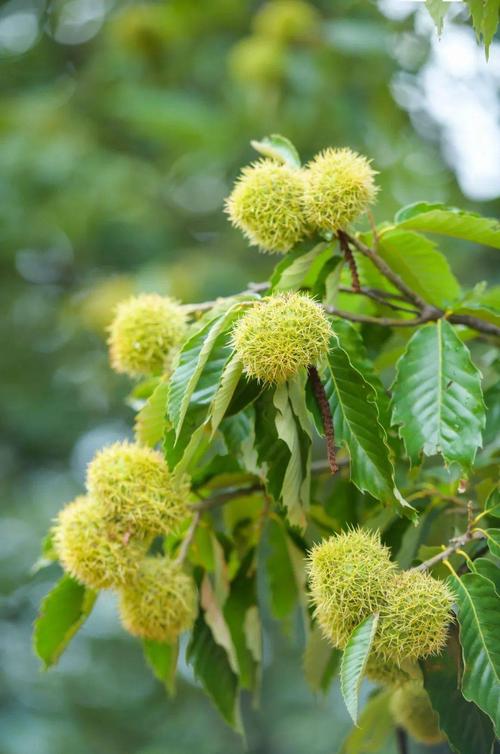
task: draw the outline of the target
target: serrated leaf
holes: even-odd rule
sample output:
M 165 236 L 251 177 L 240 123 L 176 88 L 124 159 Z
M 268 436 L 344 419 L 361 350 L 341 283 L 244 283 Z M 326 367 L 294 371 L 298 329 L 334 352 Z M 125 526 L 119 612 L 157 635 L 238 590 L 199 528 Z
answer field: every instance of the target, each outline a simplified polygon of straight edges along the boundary
M 230 356 L 229 336 L 227 332 L 241 311 L 241 303 L 236 303 L 223 314 L 210 321 L 186 341 L 180 353 L 178 364 L 171 378 L 168 401 L 168 412 L 178 440 L 190 404 L 198 406 L 208 405 L 213 397 L 225 365 Z
M 96 599 L 97 593 L 85 587 L 66 574 L 43 599 L 40 606 L 40 612 L 34 624 L 33 644 L 35 652 L 44 664 L 45 670 L 55 664 L 71 640 L 90 614 Z
M 289 457 L 284 474 L 280 493 L 280 497 L 286 509 L 290 523 L 303 529 L 306 524 L 305 513 L 309 505 L 310 487 L 310 465 L 311 435 L 301 424 L 294 412 L 290 396 L 291 385 L 284 383 L 277 386 L 274 393 L 273 401 L 276 409 L 275 424 L 278 437 L 285 443 L 289 451 Z
M 440 35 L 443 29 L 444 19 L 446 15 L 447 9 L 447 5 L 445 0 L 425 0 L 425 4 L 428 11 L 436 26 L 438 34 Z
M 165 428 L 169 383 L 161 381 L 156 387 L 151 395 L 136 416 L 135 423 L 135 434 L 139 443 L 153 447 L 162 440 L 164 434 Z
M 213 437 L 229 406 L 241 377 L 243 369 L 241 362 L 235 358 L 231 358 L 226 365 L 212 403 L 210 419 L 212 437 Z
M 369 654 L 371 650 L 378 624 L 379 614 L 370 615 L 358 625 L 352 633 L 344 650 L 341 662 L 340 675 L 341 689 L 345 704 L 354 723 L 357 724 L 358 718 L 358 710 L 359 692 Z
M 273 401 L 273 390 L 265 390 L 255 403 L 255 445 L 259 464 L 265 473 L 266 490 L 276 501 L 280 501 L 284 475 L 290 459 L 290 452 L 285 442 L 279 438 L 275 424 L 276 410 Z
M 443 308 L 461 296 L 461 288 L 451 269 L 447 260 L 433 241 L 413 231 L 396 228 L 381 232 L 378 243 L 378 253 L 412 290 L 416 292 L 426 301 L 436 306 Z
M 334 330 L 339 339 L 341 347 L 348 353 L 349 359 L 352 364 L 364 377 L 366 381 L 370 383 L 376 392 L 380 423 L 384 429 L 390 427 L 390 402 L 388 393 L 375 369 L 374 365 L 369 356 L 365 345 L 363 339 L 360 334 L 352 324 L 346 320 L 335 320 Z
M 257 606 L 256 575 L 253 559 L 253 554 L 251 551 L 245 559 L 232 582 L 229 594 L 223 609 L 225 619 L 229 628 L 237 660 L 239 677 L 242 688 L 251 690 L 255 688 L 258 678 L 258 665 L 261 655 L 261 631 L 259 614 Z
M 388 750 L 388 738 L 393 735 L 394 725 L 389 706 L 392 690 L 378 692 L 370 698 L 363 709 L 359 718 L 358 727 L 353 727 L 344 741 L 340 754 L 385 754 Z
M 300 288 L 312 288 L 316 283 L 322 269 L 335 252 L 331 244 L 321 242 L 310 249 L 306 246 L 290 251 L 276 266 L 270 281 L 272 291 L 296 290 Z
M 500 604 L 492 582 L 477 573 L 468 573 L 459 578 L 453 573 L 452 580 L 454 590 L 457 596 L 458 610 L 458 619 L 460 627 L 460 641 L 462 648 L 464 667 L 462 686 L 463 695 L 468 701 L 472 701 L 490 717 L 498 735 L 500 728 Z
M 482 31 L 486 54 L 487 60 L 489 56 L 489 49 L 498 27 L 499 20 L 500 4 L 500 0 L 484 0 L 484 9 L 482 21 Z
M 209 627 L 216 643 L 225 650 L 230 666 L 234 673 L 238 675 L 238 663 L 235 650 L 229 629 L 225 620 L 222 610 L 222 595 L 216 595 L 215 591 L 207 574 L 205 574 L 203 578 L 200 590 L 200 602 L 205 614 L 204 617 L 206 623 Z
M 425 232 L 440 234 L 471 241 L 480 244 L 488 245 L 500 249 L 500 224 L 497 220 L 437 203 L 432 204 L 424 202 L 420 202 L 408 206 L 400 210 L 396 215 L 395 220 L 399 227 Z
M 340 345 L 338 338 L 334 335 L 331 339 L 324 385 L 334 422 L 336 443 L 346 446 L 351 459 L 351 479 L 361 492 L 368 492 L 377 499 L 385 503 L 394 505 L 399 512 L 415 520 L 415 512 L 412 506 L 404 500 L 396 486 L 393 467 L 385 433 L 379 421 L 375 389 L 352 364 L 348 355 Z
M 445 651 L 438 656 L 428 658 L 422 665 L 425 689 L 429 695 L 432 706 L 439 717 L 439 727 L 447 737 L 452 751 L 456 754 L 491 754 L 495 737 L 491 721 L 471 702 L 465 700 L 460 690 L 462 670 L 459 645 L 453 632 Z
M 190 642 L 187 649 L 187 660 L 192 664 L 195 675 L 226 722 L 238 731 L 242 733 L 239 705 L 239 697 L 238 680 L 230 666 L 225 650 L 216 643 L 201 614 L 195 624 Z
M 154 675 L 160 682 L 164 684 L 170 696 L 173 696 L 175 692 L 175 679 L 179 649 L 178 642 L 171 644 L 156 641 L 146 638 L 143 642 L 143 649 L 145 658 Z
M 323 637 L 322 632 L 319 626 L 315 625 L 309 633 L 304 653 L 303 662 L 304 675 L 307 682 L 312 691 L 326 693 L 330 686 L 332 680 L 340 664 L 341 656 L 340 650 L 333 648 L 329 642 Z
M 255 150 L 264 156 L 289 165 L 294 168 L 300 168 L 301 162 L 297 150 L 291 141 L 287 138 L 279 134 L 273 134 L 260 140 L 252 140 L 251 145 Z
M 485 532 L 489 549 L 492 555 L 500 559 L 500 528 L 488 528 Z
M 500 567 L 495 563 L 493 561 L 486 558 L 478 558 L 474 560 L 474 571 L 485 578 L 489 579 L 493 583 L 496 593 L 500 598 Z
M 451 325 L 443 319 L 436 323 L 427 325 L 417 330 L 408 343 L 405 352 L 398 362 L 396 379 L 393 386 L 393 423 L 400 425 L 399 432 L 405 444 L 407 453 L 413 463 L 418 462 L 421 451 L 428 456 L 440 453 L 447 463 L 456 462 L 466 471 L 472 466 L 477 449 L 481 444 L 481 434 L 485 424 L 485 410 L 481 389 L 480 373 L 471 361 L 470 353 Z
M 289 616 L 296 607 L 299 596 L 293 565 L 291 561 L 288 545 L 288 536 L 281 522 L 271 517 L 267 529 L 268 535 L 269 553 L 266 563 L 272 614 L 279 619 L 283 619 Z

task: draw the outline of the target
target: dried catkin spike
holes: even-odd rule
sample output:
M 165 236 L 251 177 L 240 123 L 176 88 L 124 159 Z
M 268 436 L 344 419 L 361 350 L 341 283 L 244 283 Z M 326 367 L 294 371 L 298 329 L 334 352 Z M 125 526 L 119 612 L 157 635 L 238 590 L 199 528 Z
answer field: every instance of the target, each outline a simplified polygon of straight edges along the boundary
M 167 534 L 175 530 L 189 515 L 189 486 L 188 479 L 171 473 L 162 454 L 152 449 L 133 443 L 119 442 L 105 448 L 98 453 L 89 465 L 87 471 L 87 487 L 90 495 L 101 503 L 108 516 L 113 516 L 133 531 L 141 531 L 154 534 Z
M 243 364 L 246 375 L 267 384 L 276 384 L 281 383 L 298 373 L 300 369 L 315 363 L 327 353 L 331 330 L 330 325 L 320 305 L 306 295 L 297 293 L 288 293 L 274 296 L 254 304 L 236 324 L 233 331 L 233 344 L 236 354 Z
M 147 557 L 142 562 L 134 582 L 121 590 L 119 606 L 121 620 L 127 631 L 136 636 L 161 641 L 174 642 L 182 632 L 191 628 L 197 615 L 197 597 L 195 585 L 192 578 L 182 571 L 182 567 L 167 557 Z
M 241 230 L 253 245 L 260 246 L 262 250 L 272 253 L 283 253 L 288 251 L 307 234 L 303 205 L 304 180 L 302 171 L 269 159 L 262 159 L 243 169 L 232 192 L 226 201 L 226 210 L 233 226 Z
M 132 580 L 140 562 L 145 555 L 150 541 L 128 530 L 121 524 L 106 516 L 104 508 L 100 503 L 85 496 L 79 496 L 59 513 L 53 531 L 54 545 L 59 559 L 65 571 L 84 584 L 94 589 L 102 589 L 120 586 Z
M 181 306 L 170 298 L 154 294 L 143 294 L 127 299 L 118 305 L 115 316 L 109 328 L 109 337 L 108 342 L 111 367 L 117 372 L 135 376 L 161 374 L 168 368 L 175 353 L 186 333 L 186 316 Z
M 381 544 L 379 534 L 359 529 L 355 529 L 335 535 L 315 546 L 311 551 L 309 557 L 309 571 L 311 595 L 315 608 L 315 615 L 324 634 L 336 647 L 344 648 L 354 628 L 365 618 L 379 610 L 385 599 L 386 582 L 394 576 L 395 566 L 390 559 L 390 551 Z
M 378 190 L 374 182 L 375 173 L 366 158 L 346 148 L 340 149 L 329 148 L 318 154 L 305 168 L 304 210 L 307 222 L 315 229 L 334 232 L 344 229 L 373 203 Z

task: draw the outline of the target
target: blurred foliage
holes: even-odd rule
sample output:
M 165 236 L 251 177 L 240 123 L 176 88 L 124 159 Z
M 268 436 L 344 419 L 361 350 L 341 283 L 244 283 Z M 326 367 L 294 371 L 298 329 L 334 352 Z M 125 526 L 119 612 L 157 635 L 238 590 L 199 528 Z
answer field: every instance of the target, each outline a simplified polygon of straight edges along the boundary
M 177 701 L 165 703 L 161 688 L 149 678 L 137 647 L 121 633 L 105 601 L 54 675 L 40 677 L 28 650 L 30 625 L 39 599 L 53 579 L 49 570 L 29 578 L 48 519 L 79 489 L 85 465 L 97 447 L 126 433 L 132 413 L 121 405 L 129 385 L 108 369 L 103 333 L 115 303 L 130 292 L 153 290 L 193 301 L 241 290 L 250 279 L 266 279 L 271 261 L 249 250 L 222 214 L 222 203 L 239 166 L 251 159 L 250 137 L 276 131 L 288 134 L 306 158 L 327 144 L 348 145 L 372 157 L 383 187 L 375 215 L 388 218 L 400 204 L 424 199 L 464 205 L 452 173 L 445 166 L 437 140 L 420 137 L 391 95 L 390 81 L 400 72 L 415 73 L 426 60 L 430 40 L 414 29 L 412 15 L 399 22 L 383 18 L 376 4 L 352 0 L 280 3 L 287 13 L 279 19 L 276 2 L 174 0 L 159 4 L 108 3 L 103 0 L 9 0 L 0 7 L 0 272 L 2 371 L 2 431 L 0 461 L 3 523 L 0 529 L 1 581 L 0 656 L 1 754 L 84 752 L 180 753 L 200 746 L 204 752 L 236 751 L 241 745 L 220 724 L 187 675 Z M 334 751 L 348 725 L 335 694 L 321 709 L 304 687 L 297 662 L 288 662 L 291 653 L 298 654 L 299 636 L 276 648 L 282 659 L 266 677 L 261 713 L 250 709 L 250 752 Z M 488 257 L 475 255 L 473 265 L 462 251 L 462 272 L 477 281 L 494 273 Z M 403 43 L 410 52 L 401 65 L 395 52 Z M 496 214 L 491 203 L 484 214 Z

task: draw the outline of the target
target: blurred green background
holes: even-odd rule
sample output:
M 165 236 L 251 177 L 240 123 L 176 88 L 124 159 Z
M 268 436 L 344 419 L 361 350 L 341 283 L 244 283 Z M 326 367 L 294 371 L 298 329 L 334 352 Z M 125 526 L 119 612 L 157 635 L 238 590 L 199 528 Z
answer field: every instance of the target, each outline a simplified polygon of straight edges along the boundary
M 275 260 L 251 250 L 227 222 L 221 207 L 240 166 L 254 158 L 248 140 L 278 131 L 293 139 L 305 160 L 326 145 L 348 145 L 373 158 L 382 189 L 375 213 L 377 220 L 389 219 L 399 206 L 422 199 L 448 202 L 498 216 L 500 188 L 500 141 L 497 122 L 500 52 L 494 43 L 488 66 L 459 7 L 439 43 L 422 4 L 397 0 L 327 0 L 312 3 L 245 0 L 175 0 L 146 4 L 91 0 L 12 0 L 0 4 L 0 270 L 1 407 L 0 472 L 0 754 L 166 754 L 240 752 L 243 745 L 221 722 L 182 664 L 178 698 L 169 702 L 143 664 L 139 645 L 120 630 L 112 601 L 102 596 L 92 617 L 54 671 L 42 675 L 30 650 L 30 633 L 38 602 L 57 577 L 56 565 L 32 576 L 40 540 L 60 506 L 81 491 L 86 463 L 100 445 L 129 433 L 134 413 L 124 402 L 131 383 L 113 374 L 106 363 L 105 330 L 114 303 L 132 292 L 155 290 L 192 302 L 238 291 L 250 280 L 265 279 Z M 350 725 L 336 687 L 326 699 L 314 699 L 302 679 L 300 631 L 283 638 L 268 620 L 265 638 L 266 665 L 260 711 L 244 705 L 249 751 L 261 754 L 336 754 Z M 460 279 L 470 284 L 495 277 L 491 257 L 451 245 L 448 249 Z

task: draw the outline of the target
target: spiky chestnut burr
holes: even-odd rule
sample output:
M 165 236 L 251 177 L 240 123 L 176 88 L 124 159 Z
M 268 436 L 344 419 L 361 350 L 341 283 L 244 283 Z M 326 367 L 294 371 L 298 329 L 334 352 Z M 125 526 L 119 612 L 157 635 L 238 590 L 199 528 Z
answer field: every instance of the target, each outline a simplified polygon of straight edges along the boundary
M 115 316 L 109 328 L 109 336 L 108 340 L 110 361 L 112 368 L 119 373 L 125 373 L 132 377 L 160 374 L 168 368 L 171 359 L 186 333 L 186 316 L 181 306 L 171 299 L 157 294 L 142 294 L 124 301 L 117 306 Z
M 311 596 L 315 609 L 315 615 L 326 638 L 330 640 L 335 647 L 344 648 L 354 628 L 365 618 L 379 610 L 385 599 L 386 582 L 394 576 L 395 566 L 391 561 L 389 549 L 382 545 L 378 534 L 360 529 L 353 529 L 333 536 L 313 547 L 310 553 L 308 566 Z
M 251 243 L 270 253 L 283 253 L 288 251 L 306 235 L 307 231 L 303 209 L 304 180 L 302 171 L 269 159 L 262 159 L 244 168 L 226 202 L 225 209 L 233 226 L 241 230 Z
M 232 337 L 234 350 L 242 363 L 246 374 L 266 384 L 277 384 L 285 381 L 298 373 L 300 369 L 316 363 L 322 357 L 326 355 L 331 334 L 330 325 L 321 307 L 307 295 L 298 293 L 286 293 L 273 296 L 253 304 L 235 325 Z
M 85 585 L 95 589 L 105 589 L 122 585 L 132 580 L 140 562 L 146 553 L 150 540 L 132 533 L 120 523 L 106 516 L 104 506 L 100 503 L 85 496 L 79 496 L 59 513 L 53 530 L 54 546 L 61 564 L 66 572 Z
M 304 211 L 307 223 L 316 230 L 335 232 L 344 229 L 373 203 L 378 190 L 374 182 L 375 172 L 366 158 L 346 148 L 338 149 L 328 148 L 317 155 L 304 169 L 305 186 L 304 193 Z
M 191 628 L 197 615 L 197 601 L 196 590 L 193 580 L 183 571 L 181 566 L 167 557 L 147 557 L 142 562 L 134 581 L 120 590 L 119 607 L 121 620 L 126 630 L 133 635 L 158 641 L 174 642 L 182 632 Z
M 187 477 L 176 475 L 171 473 L 161 453 L 150 448 L 127 442 L 119 442 L 105 448 L 96 455 L 89 465 L 87 471 L 87 486 L 90 496 L 101 503 L 108 516 L 114 517 L 130 530 L 154 534 L 167 534 L 175 530 L 189 515 L 189 483 Z

